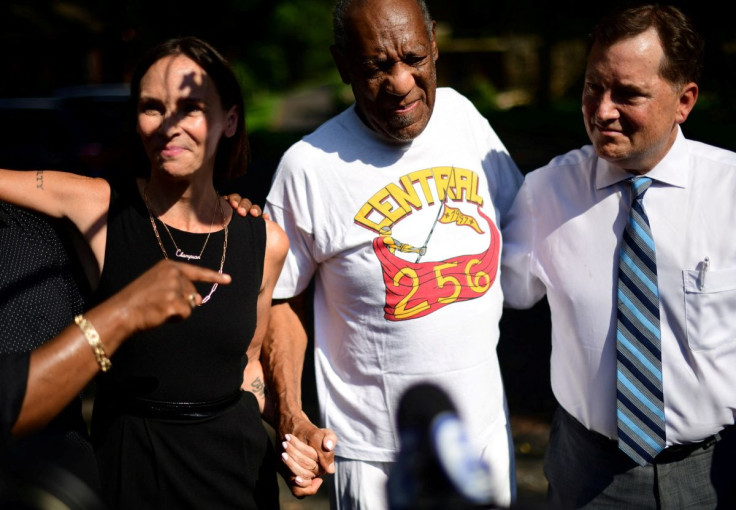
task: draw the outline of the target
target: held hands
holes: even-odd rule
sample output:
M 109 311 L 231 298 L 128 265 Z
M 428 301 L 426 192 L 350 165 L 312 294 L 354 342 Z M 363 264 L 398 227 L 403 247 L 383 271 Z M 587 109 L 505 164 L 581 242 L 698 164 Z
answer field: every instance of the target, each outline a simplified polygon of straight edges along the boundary
M 223 285 L 230 283 L 232 277 L 212 270 L 181 262 L 162 260 L 144 273 L 118 293 L 111 300 L 127 314 L 128 322 L 134 331 L 140 331 L 156 327 L 169 320 L 182 320 L 188 318 L 195 307 L 201 305 L 202 299 L 192 282 L 197 281 Z
M 282 466 L 279 470 L 294 496 L 300 498 L 316 494 L 323 482 L 322 475 L 335 473 L 334 456 L 334 448 L 337 442 L 337 437 L 331 429 L 321 429 L 312 423 L 303 412 L 298 416 L 292 416 L 287 419 L 282 419 L 279 427 L 281 431 L 285 431 L 281 445 Z M 223 196 L 235 211 L 242 216 L 250 215 L 257 217 L 262 215 L 262 208 L 236 193 Z M 263 215 L 264 219 L 270 220 L 268 213 Z
M 291 433 L 285 434 L 282 444 L 283 451 L 281 456 L 283 464 L 291 471 L 285 474 L 284 478 L 289 486 L 293 495 L 299 498 L 316 494 L 323 481 L 321 477 L 325 474 L 333 474 L 335 470 L 334 461 L 334 448 L 337 442 L 337 437 L 331 429 L 321 429 L 315 426 L 305 415 L 292 421 Z

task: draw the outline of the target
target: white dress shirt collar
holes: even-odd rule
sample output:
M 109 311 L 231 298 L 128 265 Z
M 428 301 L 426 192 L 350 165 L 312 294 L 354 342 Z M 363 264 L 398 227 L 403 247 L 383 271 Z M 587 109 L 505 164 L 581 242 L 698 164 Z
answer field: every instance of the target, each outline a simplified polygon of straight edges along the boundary
M 678 124 L 675 142 L 663 159 L 650 171 L 646 175 L 654 180 L 667 185 L 684 188 L 689 180 L 690 167 L 688 163 L 688 149 L 685 138 Z M 595 186 L 599 190 L 620 182 L 632 176 L 631 173 L 605 160 L 598 158 Z

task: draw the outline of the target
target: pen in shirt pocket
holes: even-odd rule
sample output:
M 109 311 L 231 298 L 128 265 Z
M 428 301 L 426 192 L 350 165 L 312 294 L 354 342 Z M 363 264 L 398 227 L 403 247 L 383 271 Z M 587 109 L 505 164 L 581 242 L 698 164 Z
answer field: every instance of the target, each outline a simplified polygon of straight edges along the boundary
M 710 260 L 709 256 L 706 256 L 700 265 L 700 271 L 699 276 L 700 282 L 700 290 L 704 290 L 706 281 L 706 274 L 709 269 L 710 264 Z

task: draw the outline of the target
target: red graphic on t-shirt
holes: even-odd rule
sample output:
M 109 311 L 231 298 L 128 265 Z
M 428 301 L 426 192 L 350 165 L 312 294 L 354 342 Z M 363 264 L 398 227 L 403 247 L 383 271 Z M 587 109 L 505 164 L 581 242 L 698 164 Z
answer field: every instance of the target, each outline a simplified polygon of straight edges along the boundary
M 488 249 L 478 254 L 454 256 L 445 260 L 412 263 L 395 255 L 396 250 L 406 253 L 411 252 L 424 256 L 424 248 L 417 248 L 400 243 L 389 236 L 381 236 L 374 239 L 373 247 L 381 263 L 386 290 L 385 318 L 394 321 L 413 319 L 427 315 L 451 303 L 479 298 L 486 293 L 496 279 L 500 249 L 500 235 L 495 225 L 481 210 L 479 205 L 476 212 L 486 221 L 489 228 L 490 238 Z M 470 221 L 464 221 L 456 226 L 469 225 L 478 231 L 483 231 Z

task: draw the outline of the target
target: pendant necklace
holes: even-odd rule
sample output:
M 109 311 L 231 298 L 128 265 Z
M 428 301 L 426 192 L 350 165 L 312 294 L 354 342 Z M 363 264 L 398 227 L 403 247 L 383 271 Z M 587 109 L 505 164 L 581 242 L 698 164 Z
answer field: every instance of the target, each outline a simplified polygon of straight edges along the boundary
M 184 251 L 180 249 L 175 241 L 173 236 L 166 223 L 160 220 L 166 231 L 176 250 L 174 255 L 179 258 L 186 259 L 187 261 L 194 260 L 200 260 L 208 242 L 212 231 L 212 229 L 217 212 L 217 207 L 214 207 L 213 213 L 209 230 L 204 243 L 198 255 L 193 255 L 185 253 Z M 144 200 L 150 216 L 152 216 L 150 206 L 146 192 L 148 188 L 144 188 Z M 217 198 L 217 205 L 220 204 L 218 196 Z
M 217 204 L 215 212 L 219 211 L 222 222 L 224 226 L 224 239 L 222 255 L 218 272 L 222 274 L 226 258 L 226 254 L 228 241 L 228 229 L 220 198 L 216 194 Z M 155 219 L 150 206 L 147 195 L 147 187 L 144 187 L 143 194 L 144 201 L 155 236 L 163 255 L 164 259 L 169 259 L 168 254 L 163 244 L 156 225 Z M 171 240 L 177 250 L 176 255 L 181 258 L 200 260 L 209 239 L 215 219 L 214 213 L 207 237 L 199 255 L 188 255 L 178 248 L 168 228 L 164 222 L 160 220 L 162 224 L 168 233 Z M 218 287 L 218 283 L 214 283 L 208 294 L 202 300 L 200 306 L 209 301 L 212 295 Z

